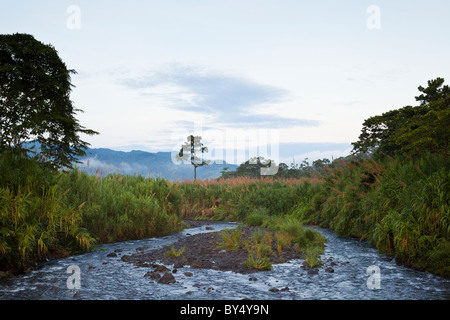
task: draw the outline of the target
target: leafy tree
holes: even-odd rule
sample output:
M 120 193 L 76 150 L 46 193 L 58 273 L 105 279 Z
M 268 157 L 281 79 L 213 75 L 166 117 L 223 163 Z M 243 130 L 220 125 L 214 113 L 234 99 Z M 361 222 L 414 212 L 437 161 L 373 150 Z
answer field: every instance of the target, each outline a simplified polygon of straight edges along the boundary
M 416 101 L 421 101 L 421 105 L 424 106 L 432 102 L 442 100 L 440 99 L 445 99 L 450 97 L 450 87 L 447 85 L 443 85 L 445 80 L 439 77 L 435 79 L 428 81 L 428 87 L 426 88 L 419 86 L 418 89 L 422 94 L 415 97 Z
M 437 78 L 438 79 L 428 81 L 428 87 L 424 88 L 420 86 L 418 90 L 423 93 L 415 98 L 422 103 L 417 107 L 407 106 L 396 110 L 392 110 L 377 116 L 370 117 L 364 121 L 360 136 L 357 142 L 352 143 L 354 153 L 364 153 L 376 149 L 375 153 L 384 153 L 392 156 L 396 154 L 405 154 L 414 157 L 427 152 L 449 155 L 449 138 L 448 129 L 450 122 L 450 90 L 447 85 L 443 85 L 445 79 Z
M 268 168 L 272 165 L 273 161 L 269 159 L 270 160 L 265 160 L 264 157 L 254 157 L 239 165 L 239 166 L 235 171 L 227 172 L 222 173 L 222 177 L 226 178 L 237 177 L 244 177 L 261 178 L 261 168 Z
M 47 158 L 50 164 L 55 168 L 66 167 L 72 167 L 72 162 L 78 162 L 78 157 L 85 155 L 85 149 L 90 144 L 80 139 L 79 133 L 93 135 L 99 133 L 81 126 L 74 115 L 82 110 L 74 108 L 70 95 L 72 89 L 71 76 L 76 71 L 68 69 L 53 46 L 44 44 L 37 40 L 31 35 L 18 33 L 10 35 L 0 35 L 0 153 L 7 151 L 12 151 L 24 154 L 29 151 L 23 143 L 31 141 L 37 142 L 40 146 L 40 153 Z
M 196 180 L 196 174 L 197 168 L 202 166 L 207 165 L 212 161 L 203 159 L 203 154 L 208 152 L 208 148 L 203 146 L 203 143 L 201 143 L 201 136 L 196 136 L 191 135 L 187 137 L 187 141 L 183 144 L 177 157 L 178 161 L 189 161 L 194 167 L 194 180 Z

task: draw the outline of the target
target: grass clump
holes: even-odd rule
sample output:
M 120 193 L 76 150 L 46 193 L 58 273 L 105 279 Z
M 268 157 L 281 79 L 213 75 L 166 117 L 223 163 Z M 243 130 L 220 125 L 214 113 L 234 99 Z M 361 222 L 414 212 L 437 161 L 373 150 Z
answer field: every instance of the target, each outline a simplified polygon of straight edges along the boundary
M 253 254 L 250 254 L 248 259 L 244 262 L 244 265 L 248 268 L 252 268 L 258 270 L 271 270 L 272 268 L 272 263 L 271 261 L 268 257 L 264 256 L 260 256 L 256 255 L 256 259 Z
M 225 230 L 221 232 L 222 240 L 222 241 L 219 246 L 225 248 L 228 252 L 235 251 L 239 249 L 241 245 L 241 227 L 240 229 L 239 227 L 235 229 L 230 231 L 231 230 Z
M 252 226 L 261 226 L 269 221 L 270 217 L 267 212 L 267 209 L 263 208 L 255 208 L 251 213 L 246 216 L 245 221 L 247 225 Z
M 309 246 L 308 248 L 307 246 L 305 253 L 306 255 L 305 260 L 311 268 L 313 268 L 318 267 L 322 265 L 322 261 L 320 259 L 320 255 L 324 253 L 324 251 L 322 247 L 314 246 Z
M 245 246 L 249 254 L 248 259 L 243 264 L 248 268 L 252 268 L 258 270 L 272 270 L 272 262 L 270 258 L 272 254 L 272 237 L 271 233 L 260 229 L 256 229 L 246 241 Z
M 170 250 L 164 254 L 168 257 L 179 257 L 184 254 L 185 250 L 185 247 L 183 247 L 177 250 L 176 250 L 173 245 Z

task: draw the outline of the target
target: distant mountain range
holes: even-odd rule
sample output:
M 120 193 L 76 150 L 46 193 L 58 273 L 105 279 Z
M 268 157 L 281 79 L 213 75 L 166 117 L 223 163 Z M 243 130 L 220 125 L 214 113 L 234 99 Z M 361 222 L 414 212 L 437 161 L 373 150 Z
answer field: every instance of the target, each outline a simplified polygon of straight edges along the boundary
M 94 148 L 86 150 L 86 156 L 78 159 L 82 162 L 76 164 L 76 167 L 85 172 L 96 174 L 106 175 L 112 173 L 131 175 L 139 174 L 145 177 L 158 177 L 165 178 L 172 181 L 177 180 L 194 179 L 194 167 L 190 164 L 177 163 L 172 160 L 171 152 L 161 152 L 153 153 L 135 150 L 128 152 L 119 151 L 103 148 Z M 232 164 L 226 164 L 225 162 L 221 164 L 212 163 L 208 165 L 197 168 L 197 179 L 206 179 L 217 178 L 221 176 L 221 172 L 228 166 L 228 171 L 234 171 L 239 166 Z

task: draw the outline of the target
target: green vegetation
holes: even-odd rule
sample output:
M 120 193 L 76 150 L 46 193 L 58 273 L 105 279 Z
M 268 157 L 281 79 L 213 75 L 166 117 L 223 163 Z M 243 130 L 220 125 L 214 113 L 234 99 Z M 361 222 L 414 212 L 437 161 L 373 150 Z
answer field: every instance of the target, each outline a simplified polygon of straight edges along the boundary
M 416 97 L 416 101 L 420 101 L 420 105 L 414 107 L 408 106 L 395 110 L 389 111 L 381 115 L 374 116 L 364 121 L 359 140 L 353 144 L 355 152 L 365 152 L 375 149 L 375 153 L 379 154 L 383 153 L 391 156 L 398 155 L 407 155 L 414 158 L 422 156 L 427 152 L 449 156 L 449 142 L 450 104 L 450 87 L 444 84 L 444 78 L 437 78 L 428 82 L 428 87 L 424 88 L 420 85 L 418 89 L 422 94 Z
M 314 268 L 319 266 L 322 265 L 322 261 L 320 259 L 320 255 L 324 253 L 322 248 L 309 246 L 306 250 L 306 256 L 305 261 L 308 263 L 309 267 Z
M 240 248 L 241 244 L 241 232 L 240 228 L 236 228 L 236 229 L 229 231 L 231 230 L 225 230 L 221 232 L 222 237 L 222 241 L 219 246 L 224 248 L 229 252 L 238 250 Z
M 335 230 L 338 234 L 365 239 L 377 247 L 380 253 L 395 255 L 397 261 L 421 270 L 425 270 L 448 277 L 450 276 L 450 211 L 449 207 L 450 165 L 448 142 L 449 138 L 448 131 L 450 104 L 450 91 L 448 86 L 443 86 L 444 79 L 439 78 L 428 82 L 428 88 L 418 87 L 423 94 L 415 98 L 422 103 L 417 107 L 406 107 L 373 117 L 365 121 L 359 141 L 353 144 L 357 154 L 346 161 L 341 160 L 333 162 L 327 169 L 328 173 L 319 184 L 314 185 L 304 182 L 293 215 L 305 223 L 313 223 Z M 372 157 L 366 157 L 369 150 Z
M 184 254 L 185 250 L 185 247 L 183 247 L 177 250 L 176 250 L 173 245 L 169 251 L 165 253 L 166 256 L 171 257 L 179 257 Z
M 222 231 L 222 241 L 218 246 L 225 248 L 228 252 L 244 249 L 248 252 L 248 257 L 244 264 L 247 268 L 252 268 L 258 270 L 269 270 L 272 268 L 273 260 L 277 252 L 280 257 L 285 249 L 294 249 L 296 252 L 303 253 L 311 266 L 316 266 L 320 264 L 319 255 L 324 253 L 323 245 L 324 247 L 325 238 L 319 233 L 313 230 L 304 228 L 298 219 L 290 218 L 286 219 L 281 215 L 280 217 L 273 219 L 270 227 L 262 228 L 258 228 L 249 235 L 240 227 L 230 230 L 226 230 Z
M 330 160 L 325 158 L 313 161 L 311 165 L 306 159 L 299 164 L 293 163 L 289 166 L 284 163 L 279 163 L 277 173 L 273 175 L 270 178 L 281 179 L 290 179 L 311 178 L 323 173 L 326 166 L 330 164 Z M 265 176 L 261 174 L 261 169 L 270 167 L 273 163 L 271 159 L 266 160 L 262 157 L 255 157 L 243 163 L 234 171 L 221 171 L 222 175 L 222 178 L 227 179 L 232 178 L 243 177 L 260 179 Z
M 422 270 L 427 270 L 442 275 L 450 276 L 450 212 L 449 208 L 450 162 L 448 157 L 428 154 L 420 159 L 414 160 L 396 158 L 377 160 L 359 160 L 351 162 L 342 162 L 331 170 L 322 183 L 314 185 L 303 183 L 304 197 L 300 198 L 292 215 L 305 223 L 312 223 L 331 229 L 341 235 L 366 239 L 382 253 L 395 255 L 397 261 Z
M 248 266 L 259 269 L 270 269 L 270 256 L 292 245 L 306 254 L 306 260 L 312 266 L 319 265 L 324 239 L 318 232 L 303 227 L 304 222 L 334 229 L 338 234 L 366 239 L 382 253 L 396 256 L 397 261 L 450 278 L 450 163 L 449 154 L 450 90 L 441 77 L 428 82 L 428 88 L 419 87 L 419 107 L 406 106 L 365 120 L 358 142 L 354 142 L 354 155 L 331 162 L 326 159 L 314 161 L 311 167 L 306 160 L 299 166 L 280 164 L 276 176 L 262 177 L 259 169 L 272 162 L 257 158 L 243 164 L 233 173 L 224 171 L 221 179 L 206 181 L 169 182 L 163 179 L 146 179 L 141 176 L 87 174 L 71 167 L 89 144 L 79 139 L 79 134 L 97 134 L 92 130 L 82 127 L 74 116 L 77 111 L 68 97 L 72 87 L 69 76 L 75 72 L 67 69 L 52 46 L 42 44 L 29 35 L 0 35 L 0 270 L 24 271 L 47 258 L 64 256 L 92 249 L 94 244 L 170 234 L 183 229 L 182 218 L 236 221 L 267 228 L 275 234 L 256 233 L 244 243 L 239 229 L 223 233 L 223 246 L 229 251 L 245 246 L 249 253 Z M 189 158 L 195 169 L 207 163 L 195 155 L 206 151 L 198 137 L 190 136 L 180 152 L 180 158 Z M 25 147 L 29 141 L 39 142 L 39 149 L 32 152 Z M 178 255 L 183 253 L 174 249 L 170 254 Z
M 271 270 L 272 268 L 272 264 L 269 258 L 262 253 L 258 249 L 256 253 L 256 258 L 255 258 L 253 253 L 249 253 L 249 257 L 244 263 L 244 265 L 248 268 L 252 268 L 258 270 Z
M 94 135 L 99 133 L 81 126 L 75 117 L 76 113 L 82 111 L 73 107 L 70 97 L 70 93 L 73 87 L 71 83 L 71 75 L 77 73 L 73 70 L 68 69 L 53 46 L 44 44 L 36 40 L 33 36 L 26 34 L 15 34 L 11 35 L 0 35 L 0 154 L 6 151 L 23 152 L 30 151 L 25 147 L 25 142 L 34 141 L 39 142 L 39 154 L 47 158 L 46 164 L 57 168 L 66 167 L 72 167 L 73 162 L 77 161 L 79 156 L 85 155 L 85 148 L 90 144 L 80 139 L 79 134 Z
M 181 230 L 182 226 L 178 211 L 179 195 L 174 193 L 171 185 L 167 180 L 147 179 L 140 177 L 112 175 L 102 178 L 86 174 L 74 169 L 68 172 L 55 171 L 39 161 L 4 152 L 0 158 L 0 270 L 11 270 L 21 272 L 46 258 L 54 256 L 59 257 L 92 249 L 94 244 L 164 235 Z

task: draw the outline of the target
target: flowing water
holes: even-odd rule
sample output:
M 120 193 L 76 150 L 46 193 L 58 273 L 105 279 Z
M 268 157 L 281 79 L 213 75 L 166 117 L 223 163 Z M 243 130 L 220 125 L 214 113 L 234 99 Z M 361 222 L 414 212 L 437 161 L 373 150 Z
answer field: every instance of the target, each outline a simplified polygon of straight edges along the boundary
M 69 300 L 73 299 L 106 300 L 118 299 L 149 300 L 189 300 L 235 300 L 239 299 L 266 300 L 336 299 L 343 300 L 365 299 L 384 300 L 448 300 L 450 296 L 450 280 L 427 273 L 417 271 L 397 265 L 394 261 L 380 255 L 365 242 L 337 236 L 330 230 L 317 228 L 327 239 L 325 254 L 320 257 L 325 264 L 318 268 L 318 274 L 312 274 L 302 267 L 303 260 L 295 260 L 273 266 L 272 271 L 265 271 L 244 275 L 235 273 L 185 267 L 178 269 L 174 276 L 177 283 L 169 284 L 161 284 L 144 276 L 150 269 L 138 268 L 119 259 L 124 255 L 130 255 L 145 248 L 145 252 L 162 247 L 190 234 L 218 231 L 238 226 L 232 223 L 214 223 L 213 230 L 209 230 L 204 226 L 185 230 L 180 233 L 169 236 L 101 245 L 91 252 L 67 258 L 47 262 L 39 269 L 15 278 L 0 280 L 0 300 L 19 299 L 34 300 Z M 116 250 L 117 257 L 108 257 L 108 255 Z

